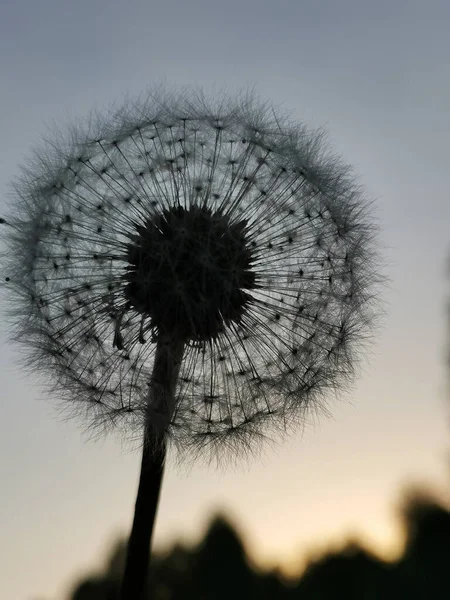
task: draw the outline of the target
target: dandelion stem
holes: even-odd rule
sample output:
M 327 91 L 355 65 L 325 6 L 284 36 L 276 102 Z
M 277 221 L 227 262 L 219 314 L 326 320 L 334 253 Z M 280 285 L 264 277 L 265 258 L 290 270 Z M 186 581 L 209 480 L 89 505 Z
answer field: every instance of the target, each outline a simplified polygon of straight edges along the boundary
M 166 448 L 165 434 L 155 435 L 155 415 L 164 421 L 164 431 L 166 431 L 172 417 L 175 405 L 175 391 L 184 347 L 184 343 L 162 336 L 157 345 L 154 367 L 150 385 L 147 423 L 145 428 L 140 477 L 135 507 L 133 523 L 128 545 L 125 567 L 120 596 L 121 600 L 141 600 L 145 597 L 150 559 L 150 550 L 153 530 L 160 492 L 165 460 Z
M 139 600 L 143 598 L 147 581 L 150 556 L 150 547 L 163 473 L 165 454 L 165 446 L 163 441 L 158 451 L 151 451 L 147 444 L 143 450 L 140 477 L 133 523 L 128 545 L 126 561 L 120 596 L 121 600 Z

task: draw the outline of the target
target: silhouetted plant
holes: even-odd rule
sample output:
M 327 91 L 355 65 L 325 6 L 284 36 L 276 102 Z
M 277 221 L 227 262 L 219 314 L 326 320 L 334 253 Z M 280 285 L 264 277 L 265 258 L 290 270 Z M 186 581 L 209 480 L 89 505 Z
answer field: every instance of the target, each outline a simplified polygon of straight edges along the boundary
M 445 598 L 450 597 L 450 574 L 449 570 L 450 558 L 450 514 L 448 502 L 446 507 L 437 500 L 424 492 L 416 491 L 408 495 L 402 512 L 406 536 L 405 550 L 398 570 L 409 587 L 409 598 Z
M 398 591 L 397 584 L 392 566 L 373 556 L 357 544 L 351 543 L 340 551 L 327 553 L 319 559 L 311 562 L 308 566 L 295 590 L 293 597 L 320 600 L 338 600 L 342 599 L 355 600 L 375 600 L 379 598 L 398 598 L 396 591 Z
M 105 578 L 92 578 L 80 584 L 72 596 L 72 600 L 117 600 L 117 587 L 114 582 Z
M 270 572 L 254 569 L 247 557 L 239 534 L 224 517 L 216 517 L 198 546 L 188 547 L 176 545 L 166 554 L 157 553 L 152 561 L 150 586 L 148 598 L 178 600 L 216 600 L 223 598 L 250 600 L 325 600 L 342 599 L 369 600 L 409 598 L 416 600 L 448 598 L 450 593 L 450 574 L 448 568 L 450 554 L 450 511 L 428 495 L 414 493 L 406 497 L 402 510 L 402 517 L 405 528 L 405 547 L 402 555 L 396 562 L 384 562 L 357 543 L 350 543 L 339 550 L 331 550 L 309 562 L 301 577 L 288 583 Z M 123 544 L 119 544 L 113 550 L 103 574 L 81 582 L 71 596 L 71 600 L 91 600 L 93 591 L 97 592 L 96 600 L 100 600 L 118 589 L 124 554 Z
M 214 596 L 219 600 L 227 600 L 231 597 L 251 598 L 254 581 L 254 576 L 247 563 L 244 549 L 241 540 L 227 521 L 218 517 L 212 524 L 196 553 L 190 575 L 191 580 L 192 598 L 210 597 Z M 227 577 L 223 577 L 224 565 L 226 565 Z M 221 585 L 216 584 L 220 579 Z
M 28 366 L 53 376 L 52 391 L 96 427 L 109 428 L 119 425 L 143 432 L 142 468 L 124 578 L 123 598 L 138 598 L 146 578 L 150 540 L 158 498 L 167 441 L 174 441 L 184 453 L 214 449 L 217 457 L 249 449 L 272 425 L 284 431 L 290 422 L 302 421 L 308 408 L 317 406 L 325 391 L 347 384 L 355 368 L 355 347 L 364 339 L 373 321 L 373 294 L 377 268 L 373 242 L 374 229 L 366 201 L 346 168 L 337 159 L 324 153 L 319 135 L 275 116 L 270 108 L 249 97 L 212 103 L 186 90 L 177 96 L 150 96 L 147 100 L 91 121 L 88 130 L 73 129 L 64 142 L 48 142 L 16 181 L 7 232 L 7 267 L 15 338 L 26 345 Z

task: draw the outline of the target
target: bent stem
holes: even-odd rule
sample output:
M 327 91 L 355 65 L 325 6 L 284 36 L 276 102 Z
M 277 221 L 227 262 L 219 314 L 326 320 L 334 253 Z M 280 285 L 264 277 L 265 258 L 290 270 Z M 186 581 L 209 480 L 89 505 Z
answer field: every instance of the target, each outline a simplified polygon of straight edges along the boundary
M 145 597 L 150 559 L 150 547 L 162 480 L 166 449 L 166 432 L 175 408 L 175 392 L 184 346 L 182 342 L 161 336 L 157 344 L 154 366 L 150 384 L 147 409 L 147 417 L 144 435 L 140 477 L 131 532 L 128 544 L 125 566 L 120 595 L 120 600 L 140 600 Z

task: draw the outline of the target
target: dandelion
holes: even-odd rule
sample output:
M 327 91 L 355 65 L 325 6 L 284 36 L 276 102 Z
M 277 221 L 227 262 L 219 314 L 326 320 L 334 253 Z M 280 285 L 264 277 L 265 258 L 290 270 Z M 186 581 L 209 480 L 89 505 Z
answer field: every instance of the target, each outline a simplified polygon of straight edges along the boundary
M 97 427 L 140 431 L 143 436 L 142 469 L 121 597 L 138 598 L 145 583 L 151 537 L 167 443 L 174 442 L 182 453 L 212 451 L 216 457 L 249 449 L 275 425 L 283 430 L 291 422 L 301 421 L 329 389 L 346 385 L 355 370 L 355 348 L 365 337 L 372 322 L 376 259 L 373 242 L 374 230 L 367 201 L 346 167 L 324 152 L 321 136 L 277 117 L 271 108 L 249 97 L 213 103 L 187 90 L 177 96 L 151 96 L 106 118 L 98 117 L 86 130 L 72 130 L 68 140 L 47 142 L 15 183 L 10 217 L 3 220 L 6 243 L 6 270 L 15 338 L 25 345 L 27 365 L 52 377 L 52 392 Z

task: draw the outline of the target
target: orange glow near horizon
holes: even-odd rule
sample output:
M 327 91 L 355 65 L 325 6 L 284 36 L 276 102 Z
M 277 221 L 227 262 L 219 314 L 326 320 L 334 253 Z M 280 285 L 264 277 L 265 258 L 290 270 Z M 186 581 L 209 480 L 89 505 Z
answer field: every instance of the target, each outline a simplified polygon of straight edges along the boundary
M 219 510 L 212 513 L 211 517 L 200 526 L 197 534 L 175 536 L 164 544 L 155 543 L 155 550 L 165 553 L 170 552 L 175 544 L 181 544 L 191 548 L 200 543 L 213 519 L 217 516 L 224 517 L 236 531 L 244 546 L 249 563 L 253 568 L 263 571 L 276 571 L 287 580 L 294 580 L 299 578 L 309 562 L 314 561 L 329 553 L 339 552 L 350 546 L 357 546 L 385 562 L 394 562 L 400 558 L 404 550 L 406 533 L 401 513 L 401 507 L 392 507 L 386 514 L 361 526 L 356 527 L 348 521 L 335 528 L 325 527 L 316 522 L 314 535 L 308 536 L 305 541 L 286 548 L 285 540 L 290 532 L 282 529 L 266 529 L 265 539 L 252 536 L 242 524 L 236 514 L 226 510 Z M 416 485 L 407 487 L 402 496 L 403 501 L 410 497 L 426 498 L 450 510 L 450 495 L 445 485 L 424 484 L 422 486 Z

